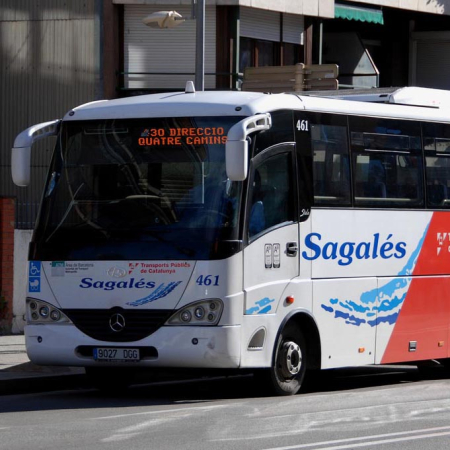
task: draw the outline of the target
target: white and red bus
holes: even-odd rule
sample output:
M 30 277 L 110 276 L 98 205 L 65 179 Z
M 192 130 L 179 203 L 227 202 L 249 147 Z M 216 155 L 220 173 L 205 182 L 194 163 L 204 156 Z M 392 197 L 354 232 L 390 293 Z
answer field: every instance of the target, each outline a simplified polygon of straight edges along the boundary
M 106 384 L 123 382 L 135 368 L 257 369 L 276 394 L 294 394 L 299 390 L 306 370 L 430 360 L 449 361 L 450 317 L 450 100 L 447 92 L 415 88 L 358 96 L 339 93 L 333 97 L 237 92 L 195 92 L 190 88 L 185 92 L 142 96 L 86 104 L 69 111 L 63 119 L 36 125 L 18 135 L 12 153 L 13 178 L 17 185 L 27 185 L 30 175 L 30 150 L 34 141 L 52 134 L 58 136 L 29 252 L 26 342 L 29 357 L 35 364 L 81 366 L 92 376 Z

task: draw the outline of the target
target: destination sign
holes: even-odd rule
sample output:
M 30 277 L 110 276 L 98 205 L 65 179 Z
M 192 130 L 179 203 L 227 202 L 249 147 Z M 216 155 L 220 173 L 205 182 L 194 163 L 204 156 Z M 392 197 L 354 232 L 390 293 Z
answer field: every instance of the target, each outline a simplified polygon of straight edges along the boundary
M 227 139 L 224 127 L 194 127 L 186 128 L 145 128 L 138 139 L 139 146 L 179 146 L 183 144 L 194 145 L 202 145 L 225 144 Z

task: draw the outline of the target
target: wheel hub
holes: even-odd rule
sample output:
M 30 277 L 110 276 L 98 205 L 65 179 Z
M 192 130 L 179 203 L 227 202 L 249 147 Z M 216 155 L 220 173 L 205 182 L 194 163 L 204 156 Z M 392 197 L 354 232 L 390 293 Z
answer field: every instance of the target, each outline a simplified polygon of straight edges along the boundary
M 301 368 L 302 362 L 302 357 L 301 350 L 298 344 L 292 341 L 288 341 L 283 344 L 282 350 L 281 361 L 281 368 L 284 378 L 291 378 L 299 373 Z

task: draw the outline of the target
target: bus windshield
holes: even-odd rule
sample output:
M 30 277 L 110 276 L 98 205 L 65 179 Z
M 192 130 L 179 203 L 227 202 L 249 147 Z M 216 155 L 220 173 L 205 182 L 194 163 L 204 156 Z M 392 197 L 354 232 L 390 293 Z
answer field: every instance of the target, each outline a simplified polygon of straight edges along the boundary
M 242 183 L 227 180 L 225 165 L 225 141 L 230 127 L 243 118 L 237 117 L 196 117 L 191 118 L 133 119 L 120 120 L 70 121 L 64 123 L 54 154 L 30 251 L 30 258 L 41 260 L 69 259 L 78 260 L 188 259 L 220 259 L 237 251 L 239 246 L 238 226 Z

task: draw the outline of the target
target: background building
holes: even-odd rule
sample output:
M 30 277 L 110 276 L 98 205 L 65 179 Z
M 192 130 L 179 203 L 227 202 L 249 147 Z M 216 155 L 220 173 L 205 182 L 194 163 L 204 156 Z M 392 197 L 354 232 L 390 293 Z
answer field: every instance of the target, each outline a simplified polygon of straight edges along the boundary
M 191 0 L 65 0 L 2 0 L 0 6 L 0 327 L 18 332 L 23 329 L 27 248 L 36 216 L 53 145 L 51 139 L 38 144 L 32 153 L 32 184 L 27 188 L 17 188 L 12 183 L 10 175 L 10 151 L 16 134 L 33 124 L 61 117 L 74 106 L 97 99 L 132 95 L 147 92 L 184 89 L 186 81 L 195 78 L 195 20 L 188 20 L 174 29 L 163 30 L 147 28 L 141 20 L 154 11 L 174 9 L 188 19 L 192 13 Z M 206 0 L 205 41 L 205 89 L 239 89 L 243 71 L 247 66 L 290 65 L 297 62 L 339 64 L 341 85 L 376 86 L 414 85 L 450 89 L 450 0 L 278 0 Z

